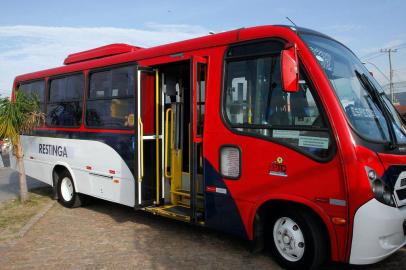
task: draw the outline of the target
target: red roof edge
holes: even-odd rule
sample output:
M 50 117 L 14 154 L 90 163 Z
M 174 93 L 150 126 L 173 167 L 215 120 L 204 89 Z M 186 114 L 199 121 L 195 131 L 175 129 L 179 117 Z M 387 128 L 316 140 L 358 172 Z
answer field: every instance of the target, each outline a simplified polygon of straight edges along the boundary
M 100 58 L 126 53 L 133 52 L 144 48 L 121 43 L 116 44 L 112 44 L 80 52 L 68 55 L 68 57 L 64 59 L 64 64 L 67 65 L 75 63 L 82 62 L 94 59 Z

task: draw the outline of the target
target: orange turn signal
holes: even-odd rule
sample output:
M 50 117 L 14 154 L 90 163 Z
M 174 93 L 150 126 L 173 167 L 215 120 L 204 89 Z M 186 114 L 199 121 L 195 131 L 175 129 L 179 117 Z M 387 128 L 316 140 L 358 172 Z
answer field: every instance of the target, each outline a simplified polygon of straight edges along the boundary
M 335 225 L 342 225 L 346 224 L 346 219 L 338 217 L 334 217 L 333 216 L 332 221 Z

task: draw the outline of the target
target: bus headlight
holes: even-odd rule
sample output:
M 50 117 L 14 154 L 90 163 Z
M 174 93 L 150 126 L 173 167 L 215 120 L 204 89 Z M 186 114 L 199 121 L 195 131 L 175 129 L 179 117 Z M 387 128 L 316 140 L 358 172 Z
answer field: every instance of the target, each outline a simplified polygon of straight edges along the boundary
M 376 200 L 380 201 L 380 202 L 389 206 L 394 207 L 396 206 L 393 198 L 393 194 L 389 187 L 380 179 L 375 170 L 366 166 L 365 168 L 370 184 Z

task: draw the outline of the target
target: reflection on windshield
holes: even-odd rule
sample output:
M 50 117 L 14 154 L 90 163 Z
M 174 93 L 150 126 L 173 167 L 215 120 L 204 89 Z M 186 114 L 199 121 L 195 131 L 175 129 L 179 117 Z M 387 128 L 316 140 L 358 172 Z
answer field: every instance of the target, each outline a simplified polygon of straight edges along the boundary
M 351 124 L 360 135 L 371 140 L 388 142 L 390 139 L 387 122 L 384 115 L 383 110 L 387 110 L 389 112 L 392 124 L 394 128 L 396 137 L 398 143 L 406 143 L 405 130 L 402 121 L 393 106 L 384 94 L 383 90 L 381 87 L 357 58 L 346 48 L 337 42 L 329 39 L 317 36 L 304 34 L 302 37 L 313 53 L 333 86 L 338 97 Z M 359 75 L 365 76 L 379 93 L 378 95 L 374 95 L 363 83 Z M 380 108 L 377 98 L 382 100 Z M 386 107 L 382 109 L 382 103 Z

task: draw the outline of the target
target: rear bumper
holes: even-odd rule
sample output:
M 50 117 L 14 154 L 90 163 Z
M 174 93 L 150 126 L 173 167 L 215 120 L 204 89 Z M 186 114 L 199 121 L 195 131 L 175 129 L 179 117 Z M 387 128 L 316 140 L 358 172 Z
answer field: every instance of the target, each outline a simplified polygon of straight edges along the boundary
M 355 215 L 354 222 L 352 244 L 349 264 L 370 264 L 378 262 L 388 257 L 406 244 L 406 240 L 404 224 L 406 219 L 406 207 L 398 208 L 389 207 L 381 203 L 374 199 L 373 199 L 368 202 L 359 208 Z

